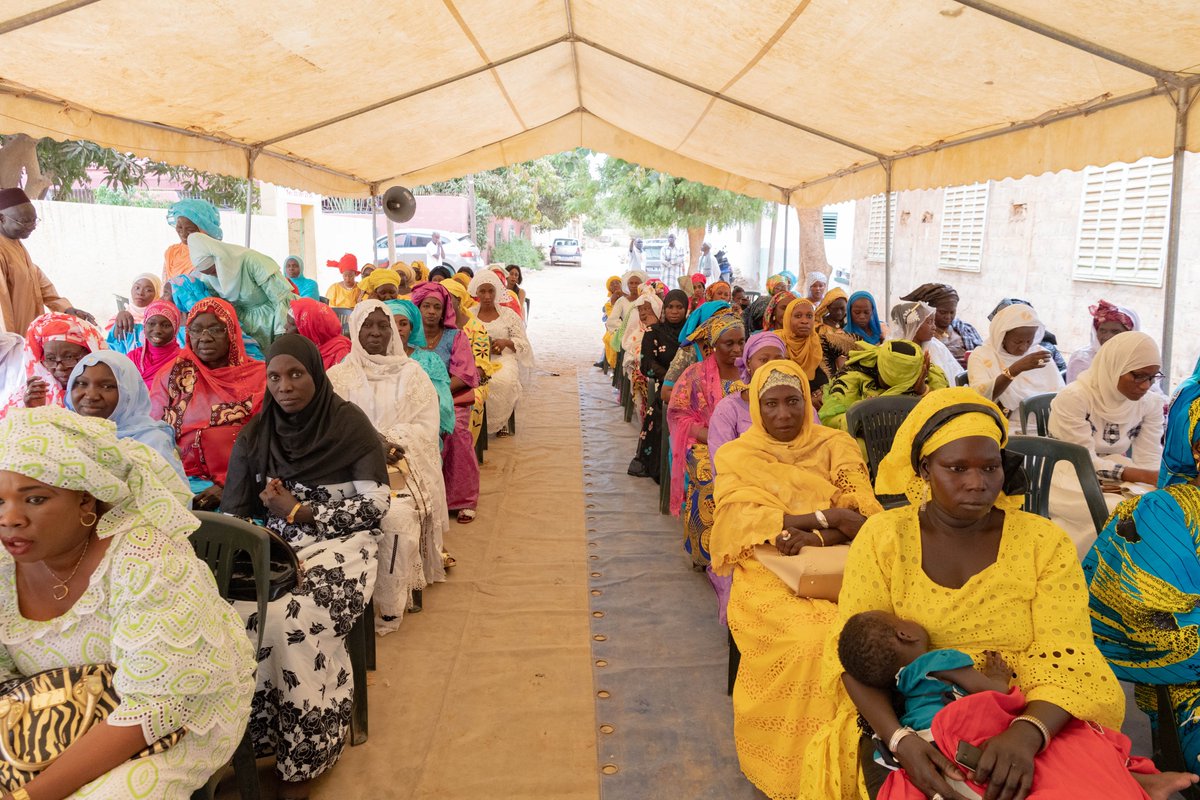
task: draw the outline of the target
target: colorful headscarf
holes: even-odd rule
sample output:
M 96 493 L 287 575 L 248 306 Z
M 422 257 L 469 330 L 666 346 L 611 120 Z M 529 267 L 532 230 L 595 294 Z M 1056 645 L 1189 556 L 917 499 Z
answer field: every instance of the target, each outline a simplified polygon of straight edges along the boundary
M 1189 482 L 1197 477 L 1198 467 L 1193 450 L 1193 444 L 1200 433 L 1200 362 L 1194 374 L 1180 385 L 1170 406 L 1167 423 L 1161 467 L 1158 483 L 1160 488 L 1180 483 Z
M 452 278 L 447 278 L 438 282 L 454 297 L 458 300 L 460 306 L 465 312 L 472 313 L 479 303 L 471 295 L 466 287 L 466 283 Z
M 220 226 L 220 218 L 218 209 L 211 203 L 200 199 L 184 199 L 176 202 L 169 209 L 167 215 L 167 223 L 173 227 L 176 223 L 178 218 L 183 217 L 195 224 L 200 231 L 218 240 L 223 239 L 223 232 Z
M 766 283 L 766 287 L 768 295 L 773 295 L 778 292 L 790 289 L 790 285 L 785 277 L 781 274 L 775 274 L 767 278 Z
M 769 347 L 778 349 L 782 356 L 786 357 L 787 347 L 784 341 L 776 333 L 767 331 L 760 331 L 749 336 L 746 341 L 742 356 L 737 359 L 736 364 L 741 373 L 743 382 L 748 382 L 750 378 L 748 371 L 747 363 L 756 352 Z
M 1008 421 L 997 405 L 966 386 L 932 391 L 922 398 L 898 429 L 891 449 L 880 463 L 875 488 L 877 495 L 905 495 L 915 507 L 926 499 L 926 482 L 920 478 L 918 471 L 921 461 L 945 445 L 962 438 L 977 436 L 990 438 L 1004 449 L 1008 440 Z M 1004 511 L 1021 509 L 1025 487 L 1021 459 L 1005 458 L 1005 485 L 995 504 Z
M 343 273 L 351 271 L 358 275 L 359 271 L 357 257 L 350 253 L 346 253 L 338 260 L 327 260 L 327 267 L 332 267 Z
M 366 277 L 359 281 L 359 288 L 365 292 L 373 294 L 378 288 L 387 285 L 392 285 L 399 289 L 403 284 L 401 277 L 395 270 L 388 268 L 376 268 Z
M 924 302 L 935 308 L 946 302 L 960 300 L 957 292 L 952 286 L 942 283 L 925 283 L 906 295 L 902 296 L 900 300 Z
M 1128 331 L 1139 330 L 1139 324 L 1135 314 L 1129 310 L 1102 299 L 1097 304 L 1089 307 L 1089 312 L 1093 318 L 1092 328 L 1097 331 L 1104 322 L 1114 321 L 1120 323 Z
M 698 327 L 689 338 L 693 343 L 698 345 L 702 344 L 707 346 L 709 352 L 715 349 L 717 341 L 724 335 L 734 329 L 744 331 L 744 324 L 739 314 L 728 312 L 714 314 L 709 320 Z
M 786 344 L 786 354 L 788 358 L 797 363 L 810 381 L 815 379 L 817 370 L 823 358 L 823 352 L 820 337 L 816 330 L 816 319 L 814 315 L 813 331 L 807 337 L 802 337 L 792 332 L 791 316 L 799 307 L 806 306 L 815 310 L 814 304 L 806 296 L 794 300 L 788 304 L 784 312 L 783 339 Z
M 467 288 L 468 293 L 478 300 L 479 291 L 482 286 L 489 285 L 493 287 L 495 292 L 494 305 L 499 306 L 506 305 L 510 302 L 511 294 L 508 290 L 504 279 L 497 275 L 495 271 L 490 269 L 481 270 L 471 279 Z
M 419 308 L 411 301 L 407 299 L 398 299 L 383 302 L 393 316 L 403 316 L 411 324 L 411 330 L 406 341 L 407 345 L 414 348 L 419 347 L 423 348 L 427 346 L 427 341 L 424 331 L 423 323 Z
M 449 291 L 439 283 L 425 282 L 414 287 L 410 300 L 419 307 L 426 298 L 434 297 L 443 303 L 443 318 L 441 323 L 444 328 L 457 328 L 457 315 L 454 308 Z
M 713 315 L 722 310 L 732 308 L 727 301 L 710 301 L 700 306 L 688 316 L 679 334 L 679 343 L 682 345 L 687 343 L 698 328 L 710 319 Z
M 40 378 L 47 386 L 46 405 L 63 407 L 65 403 L 65 390 L 51 372 L 43 365 L 44 347 L 47 342 L 60 341 L 82 346 L 88 353 L 107 349 L 103 333 L 94 325 L 70 314 L 51 312 L 37 317 L 30 325 L 26 333 L 23 360 L 25 379 Z M 18 386 L 8 400 L 5 410 L 24 407 L 25 384 Z
M 171 302 L 160 299 L 154 301 L 145 308 L 143 317 L 146 321 L 155 316 L 161 316 L 170 322 L 175 333 L 167 345 L 159 347 L 152 344 L 147 340 L 143 346 L 129 352 L 129 357 L 137 368 L 147 386 L 148 386 L 160 368 L 174 359 L 181 350 L 178 334 L 182 319 L 179 309 Z
M 711 300 L 716 299 L 715 295 L 719 287 L 723 287 L 731 292 L 732 292 L 732 288 L 728 282 L 719 280 L 715 282 L 705 290 L 705 295 L 706 299 Z
M 350 340 L 342 334 L 342 326 L 340 318 L 330 307 L 318 301 L 302 298 L 291 302 L 290 307 L 298 333 L 311 341 L 319 350 L 324 367 L 327 369 L 341 362 L 350 351 L 351 347 Z
M 875 300 L 869 292 L 863 291 L 857 291 L 848 298 L 846 321 L 844 328 L 845 331 L 871 344 L 878 345 L 882 340 L 882 327 L 880 323 Z M 853 321 L 852 308 L 855 302 L 860 299 L 865 299 L 869 301 L 871 309 L 871 317 L 867 330 L 859 328 Z
M 416 281 L 429 281 L 429 269 L 422 261 L 414 261 L 409 265 L 414 270 Z
M 785 308 L 793 301 L 797 298 L 787 290 L 784 290 L 773 293 L 767 303 L 762 320 L 762 327 L 764 331 L 771 331 L 776 310 L 781 306 Z

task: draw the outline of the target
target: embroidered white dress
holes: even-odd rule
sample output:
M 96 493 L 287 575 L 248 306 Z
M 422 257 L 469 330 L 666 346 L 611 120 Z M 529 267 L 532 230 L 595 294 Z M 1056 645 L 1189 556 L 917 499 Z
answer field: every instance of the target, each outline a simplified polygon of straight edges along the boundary
M 531 383 L 534 370 L 534 360 L 532 348 L 527 337 L 524 323 L 516 313 L 507 307 L 499 306 L 498 317 L 490 322 L 482 320 L 492 341 L 499 339 L 510 339 L 516 347 L 516 351 L 505 349 L 501 355 L 492 354 L 492 362 L 500 365 L 490 378 L 487 402 L 488 433 L 494 435 L 506 426 L 525 388 Z

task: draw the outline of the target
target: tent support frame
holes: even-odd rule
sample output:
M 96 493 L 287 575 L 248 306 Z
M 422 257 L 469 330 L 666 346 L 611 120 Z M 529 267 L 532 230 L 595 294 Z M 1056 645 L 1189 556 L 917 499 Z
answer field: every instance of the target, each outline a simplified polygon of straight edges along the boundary
M 245 221 L 244 244 L 248 249 L 251 244 L 251 231 L 254 184 L 254 163 L 259 151 L 255 149 L 248 149 L 246 153 L 247 165 L 245 183 Z
M 1166 382 L 1170 385 L 1178 274 L 1178 262 L 1180 245 L 1185 156 L 1188 131 L 1188 115 L 1192 104 L 1196 98 L 1196 90 L 1192 87 L 1178 87 L 1174 93 L 1168 95 L 1176 111 L 1167 247 L 1164 269 L 1165 273 L 1163 307 L 1162 363 L 1161 369 L 1167 377 Z
M 892 268 L 893 264 L 892 241 L 893 234 L 892 227 L 892 188 L 893 166 L 892 159 L 881 159 L 880 163 L 885 173 L 884 209 L 885 217 L 884 266 L 884 279 L 885 285 L 883 306 L 886 314 L 890 314 L 892 299 Z

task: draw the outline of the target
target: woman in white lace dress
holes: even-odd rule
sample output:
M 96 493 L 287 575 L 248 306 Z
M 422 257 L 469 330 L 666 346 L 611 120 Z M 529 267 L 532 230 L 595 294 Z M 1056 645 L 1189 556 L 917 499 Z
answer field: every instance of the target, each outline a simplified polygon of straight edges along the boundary
M 390 509 L 382 524 L 384 535 L 380 545 L 380 565 L 375 597 L 376 632 L 382 635 L 397 629 L 412 592 L 432 582 L 446 580 L 441 548 L 449 523 L 439 444 L 439 410 L 436 389 L 422 367 L 406 354 L 389 310 L 381 301 L 360 301 L 350 316 L 349 329 L 352 346 L 350 354 L 327 373 L 335 393 L 362 409 L 379 435 L 385 440 L 393 469 L 402 456 L 408 472 L 403 488 L 393 488 Z
M 519 315 L 502 305 L 508 299 L 508 291 L 500 277 L 488 268 L 476 274 L 471 280 L 469 291 L 480 303 L 475 315 L 486 327 L 491 340 L 493 363 L 499 363 L 500 367 L 490 378 L 487 404 L 488 434 L 507 435 L 509 420 L 524 390 L 531 385 L 534 369 L 534 359 L 532 349 L 526 334 L 525 326 Z

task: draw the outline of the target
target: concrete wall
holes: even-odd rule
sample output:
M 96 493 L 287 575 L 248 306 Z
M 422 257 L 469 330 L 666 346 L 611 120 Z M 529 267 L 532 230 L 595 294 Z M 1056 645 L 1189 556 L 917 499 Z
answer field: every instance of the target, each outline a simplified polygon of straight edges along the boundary
M 980 272 L 941 269 L 938 265 L 943 192 L 940 188 L 899 193 L 894 242 L 891 303 L 923 282 L 941 282 L 953 285 L 961 296 L 959 315 L 976 326 L 987 337 L 987 315 L 1003 297 L 1019 297 L 1029 300 L 1067 353 L 1090 342 L 1090 318 L 1086 308 L 1102 298 L 1137 310 L 1145 331 L 1162 341 L 1164 288 L 1074 280 L 1072 274 L 1083 182 L 1082 172 L 1065 172 L 991 182 Z M 1200 295 L 1200 159 L 1190 154 L 1185 161 L 1184 198 L 1171 386 L 1191 374 L 1200 353 L 1200 328 L 1191 312 Z M 870 198 L 856 201 L 851 265 L 853 289 L 868 289 L 879 299 L 884 298 L 884 263 L 866 260 Z

